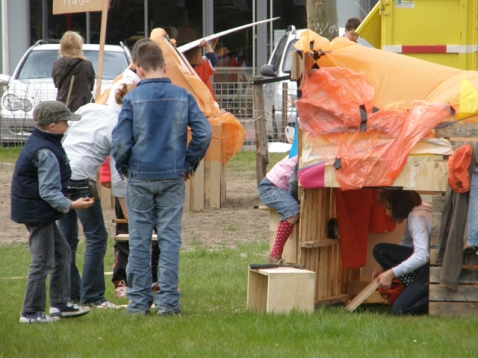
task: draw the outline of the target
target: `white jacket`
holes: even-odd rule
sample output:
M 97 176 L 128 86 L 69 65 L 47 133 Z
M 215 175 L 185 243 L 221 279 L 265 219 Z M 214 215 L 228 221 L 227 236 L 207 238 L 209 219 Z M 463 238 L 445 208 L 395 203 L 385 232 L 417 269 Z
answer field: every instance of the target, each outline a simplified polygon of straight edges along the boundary
M 111 152 L 112 132 L 118 120 L 118 115 L 120 110 L 120 106 L 108 106 L 100 104 L 90 103 L 79 108 L 75 113 L 80 114 L 82 117 L 80 121 L 69 122 L 69 128 L 63 140 L 63 146 L 69 159 L 72 172 L 71 180 L 80 180 L 88 178 L 92 180 L 96 180 L 96 176 L 102 163 Z

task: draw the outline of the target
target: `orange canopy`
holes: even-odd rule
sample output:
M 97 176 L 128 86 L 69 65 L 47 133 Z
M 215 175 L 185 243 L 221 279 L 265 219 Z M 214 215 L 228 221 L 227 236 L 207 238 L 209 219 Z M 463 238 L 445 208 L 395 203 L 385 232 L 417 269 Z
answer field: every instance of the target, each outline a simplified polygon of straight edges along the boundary
M 295 45 L 296 49 L 306 52 L 310 52 L 309 42 L 314 40 L 313 49 L 317 51 L 322 50 L 326 55 L 317 60 L 317 64 L 322 67 L 342 67 L 365 75 L 375 89 L 374 105 L 379 108 L 407 110 L 413 100 L 421 100 L 432 103 L 441 102 L 447 102 L 458 112 L 460 108 L 460 92 L 462 79 L 468 80 L 474 88 L 478 88 L 478 71 L 468 71 L 440 65 L 401 54 L 392 53 L 372 48 L 365 47 L 341 37 L 330 41 L 310 30 L 306 30 Z

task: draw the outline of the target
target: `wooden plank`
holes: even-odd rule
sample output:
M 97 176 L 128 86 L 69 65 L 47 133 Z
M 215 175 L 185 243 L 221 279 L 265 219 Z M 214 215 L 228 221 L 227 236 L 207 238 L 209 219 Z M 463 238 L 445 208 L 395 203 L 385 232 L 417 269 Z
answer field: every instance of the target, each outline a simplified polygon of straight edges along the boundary
M 471 315 L 478 315 L 478 302 L 429 302 L 429 316 L 463 316 L 468 317 Z
M 455 291 L 440 286 L 436 284 L 430 284 L 430 288 L 429 297 L 430 301 L 449 301 L 476 302 L 478 298 L 478 285 L 458 285 L 457 290 Z
M 115 242 L 116 241 L 128 241 L 129 239 L 129 234 L 119 234 L 114 237 Z M 157 235 L 155 234 L 153 234 L 151 238 L 152 241 L 157 241 Z
M 204 207 L 206 208 L 210 208 L 211 194 L 213 177 L 212 179 L 211 175 L 211 163 L 213 163 L 209 160 L 204 160 Z
M 402 187 L 403 189 L 420 191 L 432 193 L 446 191 L 448 184 L 447 176 L 448 172 L 448 165 L 446 160 L 424 161 L 420 161 L 407 161 L 403 169 L 393 183 L 392 186 L 398 187 Z M 341 187 L 336 179 L 336 169 L 330 166 L 326 166 L 324 175 L 325 187 Z
M 226 192 L 227 184 L 226 178 L 227 174 L 227 169 L 226 165 L 222 164 L 221 166 L 220 181 L 220 204 L 221 208 L 225 206 L 226 200 L 227 190 Z
M 459 284 L 478 284 L 478 271 L 476 270 L 471 270 L 467 268 L 462 268 L 461 275 L 460 274 Z M 430 283 L 436 283 L 438 284 L 440 280 L 440 276 L 441 268 L 440 266 L 433 266 L 431 267 L 430 268 Z M 478 301 L 478 297 L 476 297 L 477 302 Z
M 435 129 L 435 135 L 438 137 L 443 137 L 447 138 L 454 137 L 469 138 L 478 137 L 478 123 L 469 122 L 469 123 L 462 121 L 456 122 L 445 127 Z M 443 121 L 442 124 L 446 124 Z
M 347 302 L 350 298 L 350 295 L 346 294 L 342 294 L 337 296 L 331 297 L 324 299 L 316 300 L 315 305 L 317 306 L 326 305 L 330 305 L 339 303 L 343 303 Z
M 325 239 L 321 240 L 311 241 L 302 242 L 301 244 L 301 248 L 314 248 L 325 247 L 339 244 L 339 240 L 335 239 Z
M 193 211 L 200 211 L 204 210 L 204 160 L 202 160 L 199 165 L 192 179 L 190 179 L 191 183 L 191 186 L 190 201 L 191 199 L 190 208 Z
M 378 280 L 374 280 L 371 282 L 346 306 L 345 309 L 351 312 L 352 312 L 370 296 L 379 286 Z
M 347 283 L 347 293 L 353 297 L 359 294 L 370 282 L 360 281 L 350 281 L 348 282 Z M 371 293 L 371 294 L 363 303 L 363 304 L 367 303 L 368 304 L 387 304 L 388 300 L 382 297 L 380 293 L 381 292 L 375 291 Z
M 210 186 L 208 191 L 209 193 L 209 200 L 208 204 L 210 208 L 220 208 L 224 206 L 221 199 L 221 191 L 223 186 L 225 186 L 225 182 L 222 182 L 221 177 L 223 169 L 223 164 L 219 162 L 215 161 L 208 161 L 210 165 L 210 173 L 209 180 Z
M 191 179 L 185 182 L 185 201 L 183 209 L 184 211 L 188 211 L 192 210 L 191 207 L 191 184 L 192 180 Z

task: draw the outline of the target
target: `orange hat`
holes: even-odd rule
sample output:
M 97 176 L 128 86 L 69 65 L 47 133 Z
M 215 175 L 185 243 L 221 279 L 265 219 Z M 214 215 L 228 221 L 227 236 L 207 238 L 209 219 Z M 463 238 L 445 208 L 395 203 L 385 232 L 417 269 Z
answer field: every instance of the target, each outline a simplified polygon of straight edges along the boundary
M 466 144 L 456 149 L 448 159 L 448 181 L 450 186 L 455 192 L 460 193 L 467 193 L 470 189 L 470 178 L 468 170 L 471 161 L 472 153 L 472 148 L 470 144 Z

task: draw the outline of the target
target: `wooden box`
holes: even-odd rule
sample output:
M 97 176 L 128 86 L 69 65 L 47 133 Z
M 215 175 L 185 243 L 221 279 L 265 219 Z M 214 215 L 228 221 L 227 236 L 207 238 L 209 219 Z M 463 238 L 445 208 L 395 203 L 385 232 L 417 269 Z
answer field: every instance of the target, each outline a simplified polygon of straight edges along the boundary
M 288 267 L 279 267 L 268 269 L 249 269 L 248 279 L 247 300 L 247 305 L 248 309 L 260 312 L 266 311 L 268 313 L 288 313 L 292 310 L 303 311 L 309 313 L 314 313 L 315 279 L 315 272 Z

